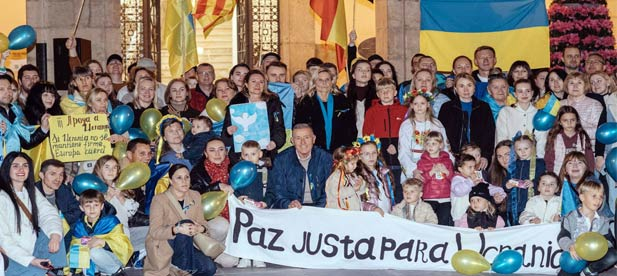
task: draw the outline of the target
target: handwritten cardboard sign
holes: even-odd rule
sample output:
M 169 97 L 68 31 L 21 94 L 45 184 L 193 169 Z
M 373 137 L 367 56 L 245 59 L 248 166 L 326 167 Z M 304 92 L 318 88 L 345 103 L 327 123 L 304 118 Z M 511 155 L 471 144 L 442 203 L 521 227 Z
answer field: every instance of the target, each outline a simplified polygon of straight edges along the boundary
M 57 159 L 64 162 L 72 162 L 90 160 L 96 160 L 103 155 L 112 153 L 111 145 L 108 139 L 110 135 L 108 117 L 104 114 L 80 114 L 76 115 L 53 116 L 49 118 L 50 128 L 50 135 L 49 139 L 53 158 Z

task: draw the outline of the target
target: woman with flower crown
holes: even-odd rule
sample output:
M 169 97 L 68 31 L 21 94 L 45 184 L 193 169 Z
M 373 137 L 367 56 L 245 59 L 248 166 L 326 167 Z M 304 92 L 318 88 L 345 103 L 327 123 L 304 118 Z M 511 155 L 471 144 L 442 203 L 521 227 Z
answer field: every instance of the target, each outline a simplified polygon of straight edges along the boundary
M 404 101 L 410 104 L 406 119 L 401 125 L 399 130 L 398 153 L 398 158 L 402 168 L 401 179 L 401 183 L 409 178 L 421 178 L 420 172 L 416 170 L 417 162 L 419 161 L 424 149 L 423 145 L 424 139 L 429 132 L 436 131 L 442 133 L 443 137 L 447 137 L 445 129 L 442 124 L 433 114 L 431 107 L 431 103 L 434 99 L 433 94 L 430 90 L 414 89 L 404 95 Z M 445 139 L 445 150 L 449 151 L 448 141 Z M 423 69 L 418 71 L 416 75 L 421 74 L 421 72 L 428 71 Z

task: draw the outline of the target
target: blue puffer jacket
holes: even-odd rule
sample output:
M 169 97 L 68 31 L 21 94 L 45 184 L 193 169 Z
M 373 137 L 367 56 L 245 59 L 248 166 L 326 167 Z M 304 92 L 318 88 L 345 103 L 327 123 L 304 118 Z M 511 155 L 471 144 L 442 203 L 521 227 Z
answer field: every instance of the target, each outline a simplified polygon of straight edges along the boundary
M 276 209 L 285 209 L 294 199 L 304 204 L 305 180 L 306 171 L 303 167 L 298 159 L 295 147 L 290 147 L 277 155 L 272 168 L 268 176 L 268 182 L 265 200 L 270 207 Z M 311 191 L 311 195 L 314 205 L 320 207 L 325 207 L 326 201 L 325 184 L 332 168 L 332 156 L 327 152 L 317 147 L 313 147 L 308 168 L 308 175 Z

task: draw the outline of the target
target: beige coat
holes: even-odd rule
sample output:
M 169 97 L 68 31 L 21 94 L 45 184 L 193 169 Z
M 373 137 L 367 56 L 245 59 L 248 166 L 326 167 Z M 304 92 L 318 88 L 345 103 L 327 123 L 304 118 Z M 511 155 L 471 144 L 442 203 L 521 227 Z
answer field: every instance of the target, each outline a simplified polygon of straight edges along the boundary
M 182 219 L 177 212 L 165 193 L 156 195 L 153 199 L 150 210 L 150 228 L 145 242 L 147 254 L 144 263 L 144 275 L 155 275 L 166 276 L 170 274 L 171 259 L 173 252 L 168 242 L 175 237 L 172 233 L 172 229 L 175 224 Z M 200 194 L 194 190 L 189 190 L 184 199 L 184 206 L 189 206 L 186 216 L 197 224 L 207 227 L 207 223 L 203 216 L 203 211 Z M 166 193 L 172 192 L 169 189 Z
M 404 200 L 393 207 L 391 214 L 405 219 L 412 220 L 419 223 L 438 224 L 438 219 L 431 206 L 431 205 L 419 199 L 410 218 L 407 213 L 406 215 L 403 209 L 407 204 Z

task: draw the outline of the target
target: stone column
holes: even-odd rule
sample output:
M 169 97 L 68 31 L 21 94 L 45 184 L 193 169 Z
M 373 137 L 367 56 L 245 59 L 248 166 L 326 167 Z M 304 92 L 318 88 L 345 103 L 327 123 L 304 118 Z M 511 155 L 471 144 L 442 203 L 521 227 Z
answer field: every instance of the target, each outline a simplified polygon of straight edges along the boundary
M 282 60 L 288 67 L 288 81 L 292 82 L 291 78 L 294 72 L 301 69 L 306 69 L 305 64 L 307 60 L 315 55 L 315 21 L 314 16 L 310 9 L 310 0 L 296 0 L 294 1 L 279 1 L 279 7 L 280 53 Z
M 376 10 L 376 52 L 384 54 L 384 58 L 390 61 L 396 68 L 399 81 L 407 80 L 411 78 L 411 66 L 410 61 L 412 56 L 419 52 L 420 11 L 420 5 L 419 0 L 375 0 Z

